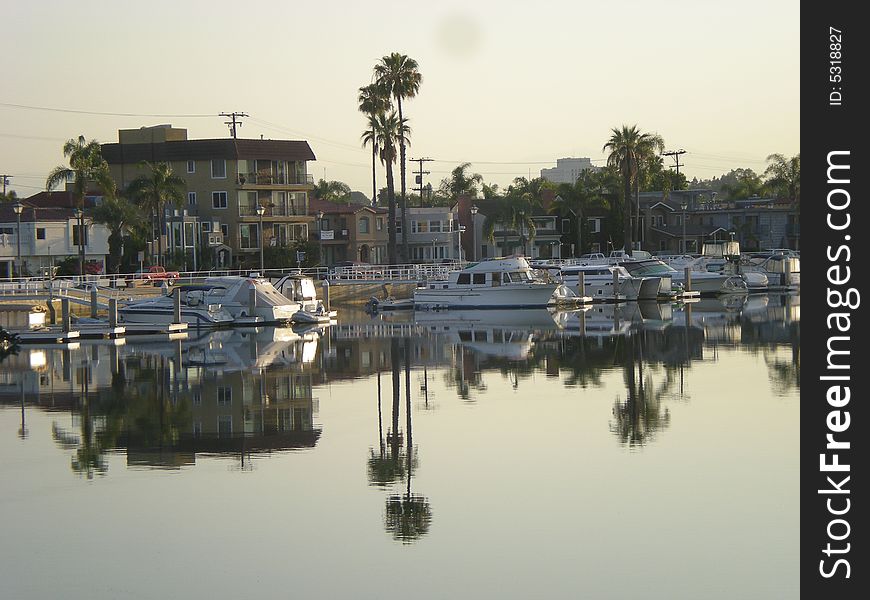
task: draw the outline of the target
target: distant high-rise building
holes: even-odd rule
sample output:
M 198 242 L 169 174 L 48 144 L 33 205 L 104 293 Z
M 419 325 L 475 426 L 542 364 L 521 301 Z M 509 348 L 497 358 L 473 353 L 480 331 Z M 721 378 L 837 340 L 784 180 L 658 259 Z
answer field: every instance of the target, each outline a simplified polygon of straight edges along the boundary
M 590 170 L 594 171 L 599 168 L 594 166 L 589 158 L 561 158 L 557 160 L 557 166 L 553 168 L 549 168 L 541 169 L 541 177 L 553 183 L 565 183 L 572 184 L 576 182 L 584 170 Z

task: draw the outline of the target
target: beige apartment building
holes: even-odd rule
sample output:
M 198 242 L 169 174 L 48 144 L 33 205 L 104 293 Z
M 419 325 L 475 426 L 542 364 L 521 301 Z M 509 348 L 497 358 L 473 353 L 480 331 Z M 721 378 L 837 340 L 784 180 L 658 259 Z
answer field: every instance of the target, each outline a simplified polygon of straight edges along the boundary
M 175 251 L 183 249 L 186 253 L 209 252 L 216 267 L 251 266 L 258 264 L 260 243 L 258 206 L 263 207 L 263 243 L 264 247 L 289 245 L 298 240 L 307 240 L 314 217 L 309 209 L 309 194 L 313 189 L 313 177 L 308 173 L 307 162 L 317 160 L 307 141 L 248 139 L 188 139 L 187 130 L 166 125 L 119 131 L 119 143 L 102 144 L 102 153 L 119 188 L 123 189 L 136 178 L 147 172 L 140 166 L 142 161 L 170 163 L 174 173 L 186 181 L 187 187 L 184 207 L 167 209 L 164 248 Z

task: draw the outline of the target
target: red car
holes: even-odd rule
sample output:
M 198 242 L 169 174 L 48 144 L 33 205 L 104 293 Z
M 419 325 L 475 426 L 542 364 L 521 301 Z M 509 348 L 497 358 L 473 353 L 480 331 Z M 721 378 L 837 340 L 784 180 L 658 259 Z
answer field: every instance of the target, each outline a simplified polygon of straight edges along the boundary
M 175 280 L 179 278 L 179 272 L 175 271 L 167 271 L 163 266 L 152 266 L 146 269 L 137 271 L 134 278 L 149 281 L 166 281 L 168 285 L 174 285 Z

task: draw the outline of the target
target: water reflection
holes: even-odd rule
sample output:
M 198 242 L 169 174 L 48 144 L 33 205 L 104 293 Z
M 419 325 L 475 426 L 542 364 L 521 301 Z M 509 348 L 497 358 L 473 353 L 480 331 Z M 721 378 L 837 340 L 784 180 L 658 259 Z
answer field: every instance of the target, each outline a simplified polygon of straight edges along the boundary
M 706 299 L 682 306 L 663 304 L 597 305 L 589 309 L 568 312 L 532 311 L 440 311 L 386 314 L 376 318 L 348 311 L 341 324 L 325 329 L 264 328 L 213 332 L 186 340 L 149 343 L 92 343 L 70 348 L 29 347 L 5 359 L 0 376 L 0 398 L 5 405 L 20 408 L 19 438 L 27 440 L 26 407 L 34 407 L 58 415 L 51 433 L 58 448 L 69 451 L 72 470 L 88 479 L 108 474 L 110 453 L 125 454 L 128 467 L 176 469 L 195 464 L 198 455 L 228 456 L 242 469 L 252 468 L 252 459 L 274 452 L 315 448 L 323 429 L 314 423 L 318 410 L 314 389 L 339 381 L 373 377 L 377 379 L 377 444 L 368 449 L 368 483 L 389 493 L 384 520 L 386 529 L 399 540 L 409 540 L 425 533 L 432 518 L 428 500 L 412 492 L 412 480 L 419 463 L 412 436 L 412 369 L 421 369 L 423 379 L 417 390 L 418 408 L 429 408 L 430 377 L 463 401 L 481 402 L 498 377 L 520 391 L 538 374 L 580 391 L 604 386 L 606 373 L 622 371 L 623 390 L 614 400 L 609 422 L 602 422 L 622 445 L 638 448 L 649 444 L 672 423 L 668 402 L 689 400 L 685 382 L 695 361 L 715 362 L 720 347 L 738 347 L 763 358 L 773 393 L 783 395 L 800 389 L 800 296 L 764 295 Z M 403 425 L 401 387 L 405 388 Z M 388 409 L 382 396 L 389 393 Z

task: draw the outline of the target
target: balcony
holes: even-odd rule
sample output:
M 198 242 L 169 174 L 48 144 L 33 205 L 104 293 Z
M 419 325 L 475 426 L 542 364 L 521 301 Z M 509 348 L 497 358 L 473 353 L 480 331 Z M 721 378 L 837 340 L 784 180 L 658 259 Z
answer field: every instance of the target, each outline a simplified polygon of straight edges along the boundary
M 320 230 L 313 232 L 312 237 L 317 240 L 324 241 L 345 241 L 350 239 L 349 230 L 345 229 L 337 229 L 333 230 L 325 230 L 321 233 L 326 234 L 322 237 Z
M 280 217 L 307 216 L 303 207 L 283 206 L 265 206 L 263 218 Z M 258 217 L 256 210 L 256 205 L 239 204 L 239 217 Z
M 243 173 L 238 175 L 237 182 L 241 186 L 248 185 L 314 185 L 313 175 L 309 174 L 276 174 L 255 172 L 253 173 Z

